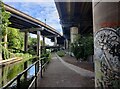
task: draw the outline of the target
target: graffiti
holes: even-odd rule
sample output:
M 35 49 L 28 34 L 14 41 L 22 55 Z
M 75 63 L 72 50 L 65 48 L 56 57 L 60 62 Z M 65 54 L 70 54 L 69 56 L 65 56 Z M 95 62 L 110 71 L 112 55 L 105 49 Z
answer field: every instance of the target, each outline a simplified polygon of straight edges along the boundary
M 104 22 L 100 23 L 100 26 L 103 27 L 111 27 L 120 26 L 120 22 L 115 22 L 111 21 L 113 22 Z
M 103 28 L 99 30 L 95 35 L 95 41 L 94 39 L 95 46 L 95 50 L 96 60 L 97 58 L 100 63 L 101 79 L 99 80 L 98 78 L 97 81 L 98 86 L 105 86 L 107 87 L 114 86 L 114 82 L 119 81 L 120 81 L 120 77 L 119 73 L 120 67 L 120 34 L 117 32 L 119 32 L 118 30 L 120 29 L 115 30 L 111 28 Z M 99 85 L 98 83 L 99 81 Z

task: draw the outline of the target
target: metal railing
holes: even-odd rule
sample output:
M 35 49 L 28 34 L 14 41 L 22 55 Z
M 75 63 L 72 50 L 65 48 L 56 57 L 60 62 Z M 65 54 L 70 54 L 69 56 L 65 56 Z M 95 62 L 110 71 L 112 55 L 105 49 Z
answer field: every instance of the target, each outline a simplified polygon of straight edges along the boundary
M 21 83 L 20 79 L 22 76 L 23 75 L 34 66 L 35 66 L 35 74 L 34 79 L 33 79 L 28 87 L 28 89 L 30 89 L 33 85 L 34 84 L 35 84 L 34 87 L 37 88 L 37 78 L 39 74 L 39 72 L 42 79 L 43 77 L 43 68 L 45 70 L 46 63 L 47 65 L 49 61 L 48 61 L 45 63 L 43 63 L 45 58 L 47 57 L 42 57 L 44 58 L 41 58 L 35 62 L 30 66 L 24 70 L 24 71 L 20 73 L 14 78 L 1 88 L 4 89 L 6 89 L 10 87 L 10 84 L 11 86 L 13 82 L 17 81 L 16 88 L 18 89 L 22 89 L 20 88 L 21 86 L 21 85 L 20 81 Z

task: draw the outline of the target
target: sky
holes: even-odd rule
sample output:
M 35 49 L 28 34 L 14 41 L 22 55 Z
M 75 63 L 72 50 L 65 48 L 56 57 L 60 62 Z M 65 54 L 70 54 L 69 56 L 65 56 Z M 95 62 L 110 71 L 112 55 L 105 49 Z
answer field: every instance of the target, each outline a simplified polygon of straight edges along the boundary
M 43 22 L 45 22 L 45 18 L 46 20 L 46 24 L 50 25 L 52 27 L 62 34 L 62 29 L 60 23 L 59 16 L 55 5 L 54 0 L 3 0 L 3 2 L 23 12 Z M 47 42 L 45 42 L 52 45 L 54 43 L 49 42 L 51 41 L 47 39 L 46 38 Z M 35 35 L 31 35 L 32 37 L 36 37 Z

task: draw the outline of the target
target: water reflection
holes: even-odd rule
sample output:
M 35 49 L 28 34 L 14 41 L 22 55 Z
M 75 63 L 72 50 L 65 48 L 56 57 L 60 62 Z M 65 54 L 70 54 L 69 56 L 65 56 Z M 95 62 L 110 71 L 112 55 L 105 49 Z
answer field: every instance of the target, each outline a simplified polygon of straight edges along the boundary
M 38 59 L 31 59 L 27 61 L 21 61 L 13 64 L 7 65 L 3 67 L 1 65 L 0 70 L 0 87 L 5 86 L 3 85 L 7 84 L 7 82 L 8 82 L 12 79 L 18 74 L 28 67 Z M 22 79 L 27 80 L 28 78 L 32 78 L 34 76 L 35 70 L 35 66 L 34 66 L 27 72 L 26 72 L 22 78 Z

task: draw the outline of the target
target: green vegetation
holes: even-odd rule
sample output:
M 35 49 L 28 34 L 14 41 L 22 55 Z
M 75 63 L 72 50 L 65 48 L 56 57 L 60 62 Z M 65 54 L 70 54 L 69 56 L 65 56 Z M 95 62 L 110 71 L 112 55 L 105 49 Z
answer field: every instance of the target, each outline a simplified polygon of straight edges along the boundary
M 33 54 L 31 55 L 36 55 L 37 53 L 36 49 L 37 51 L 37 38 L 33 38 L 29 36 L 28 45 L 28 53 Z M 42 46 L 43 42 L 43 41 L 41 40 L 40 42 Z
M 19 30 L 17 29 L 8 27 L 8 31 L 7 35 L 8 39 L 6 40 L 8 41 L 7 44 L 7 49 L 5 46 L 1 46 L 4 45 L 4 42 L 1 42 L 0 48 L 2 49 L 2 56 L 4 60 L 7 59 L 14 57 L 23 57 L 24 59 L 24 57 L 28 58 L 26 57 L 31 58 L 32 55 L 28 54 L 24 54 L 25 52 L 23 50 L 24 45 L 23 47 L 24 44 L 23 39 L 24 35 L 23 37 L 24 34 L 19 32 Z
M 37 60 L 36 58 L 32 58 L 28 60 L 27 59 L 23 60 L 23 61 L 8 65 L 3 67 L 2 74 L 3 72 L 3 76 L 0 76 L 0 87 L 2 87 L 2 81 L 4 85 L 9 81 L 15 77 L 15 76 L 23 71 L 25 67 L 23 66 L 27 65 L 27 67 L 28 67 Z M 34 73 L 35 72 L 30 73 L 29 70 L 27 73 L 29 74 L 27 75 L 31 74 L 33 77 Z M 24 80 L 24 75 L 23 75 L 20 80 L 22 81 L 20 82 L 25 82 L 21 80 Z M 26 84 L 24 86 L 27 84 L 28 78 L 27 81 L 25 81 Z M 29 77 L 30 79 L 32 78 L 30 77 Z M 23 89 L 23 88 L 22 87 L 22 89 Z
M 37 38 L 33 38 L 29 36 L 28 45 L 28 53 L 33 54 L 31 55 L 36 55 L 37 53 L 36 49 L 37 51 Z
M 22 57 L 23 59 L 29 59 L 33 57 L 31 54 L 28 53 L 17 53 L 18 51 L 15 52 L 13 53 L 13 52 L 11 52 L 12 49 L 9 49 L 9 50 L 5 48 L 3 46 L 0 46 L 0 48 L 2 48 L 3 52 L 4 55 L 3 58 L 5 60 L 5 59 L 13 58 L 13 57 Z M 9 51 L 10 50 L 10 51 Z
M 1 14 L 0 18 L 1 16 L 0 20 L 1 22 L 0 23 L 1 33 L 0 38 L 3 38 L 1 39 L 0 40 L 0 41 L 3 40 L 4 40 L 4 47 L 7 48 L 7 39 L 8 29 L 7 28 L 10 23 L 8 19 L 10 18 L 10 13 L 6 11 L 5 10 L 3 3 L 0 1 L 0 16 Z
M 23 50 L 24 45 L 24 41 L 23 36 L 24 38 L 23 34 L 24 35 L 23 33 L 19 32 L 19 29 L 11 28 L 7 26 L 12 23 L 9 22 L 10 14 L 10 13 L 6 11 L 5 10 L 3 3 L 0 1 L 0 22 L 1 20 L 0 25 L 0 30 L 1 28 L 0 32 L 1 30 L 0 35 L 0 51 L 1 49 L 0 53 L 2 50 L 2 56 L 3 60 L 8 59 L 14 57 L 21 57 L 26 58 L 24 57 L 28 58 L 26 57 L 30 58 L 33 56 L 29 54 L 24 54 L 25 52 Z M 32 41 L 31 44 L 33 41 L 32 39 Z
M 48 61 L 50 61 L 51 57 L 51 53 L 48 51 L 45 52 L 47 53 L 42 53 L 41 55 L 41 59 L 43 57 L 47 57 L 44 59 L 44 63 L 46 63 Z
M 19 33 L 19 29 L 11 28 L 9 26 L 8 31 L 8 36 L 7 34 L 8 40 L 8 48 L 10 49 L 14 48 L 19 49 L 23 49 L 24 41 L 24 37 L 23 39 L 24 35 L 24 34 L 20 32 Z
M 15 54 L 14 54 L 6 49 L 4 46 L 0 45 L 0 49 L 2 50 L 3 58 L 4 60 L 10 58 L 15 57 Z
M 64 57 L 65 56 L 65 52 L 62 50 L 61 50 L 57 52 L 57 55 L 61 57 Z
M 75 42 L 71 44 L 71 53 L 72 51 L 77 60 L 81 58 L 84 60 L 86 60 L 88 56 L 93 55 L 93 38 L 91 34 L 83 36 L 77 35 L 79 36 L 77 36 L 75 41 L 73 41 Z

